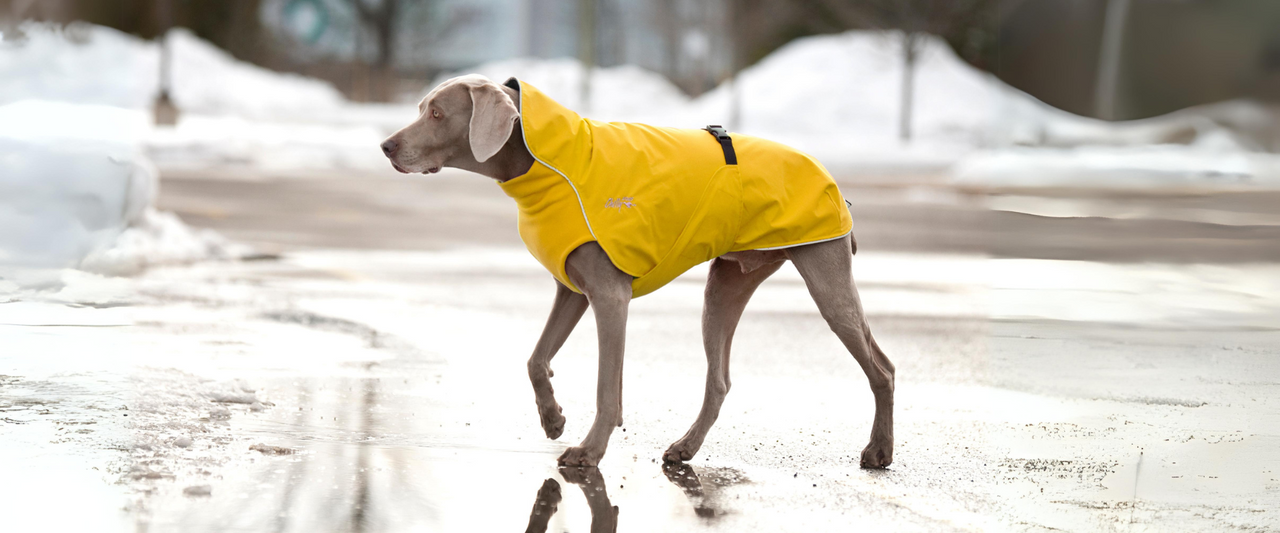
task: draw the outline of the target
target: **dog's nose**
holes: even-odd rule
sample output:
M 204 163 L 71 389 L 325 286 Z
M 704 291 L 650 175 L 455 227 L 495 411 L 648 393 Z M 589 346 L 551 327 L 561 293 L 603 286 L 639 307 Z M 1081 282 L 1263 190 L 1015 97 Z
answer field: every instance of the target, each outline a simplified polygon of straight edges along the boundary
M 384 153 L 387 157 L 393 157 L 398 147 L 398 143 L 392 139 L 388 139 L 381 144 L 381 148 Z

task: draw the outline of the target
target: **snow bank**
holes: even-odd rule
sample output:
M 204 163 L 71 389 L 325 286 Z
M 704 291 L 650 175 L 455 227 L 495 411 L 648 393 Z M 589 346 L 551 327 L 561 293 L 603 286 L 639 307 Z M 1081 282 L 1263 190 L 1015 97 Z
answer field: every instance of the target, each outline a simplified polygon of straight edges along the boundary
M 1194 108 L 1151 119 L 1114 123 L 1078 116 L 1049 106 L 962 61 L 940 38 L 925 38 L 916 68 L 911 143 L 898 140 L 902 71 L 898 33 L 851 31 L 843 34 L 798 38 L 741 73 L 736 82 L 723 85 L 697 99 L 690 100 L 659 75 L 632 66 L 594 70 L 590 105 L 583 105 L 581 90 L 582 66 L 575 60 L 518 59 L 485 64 L 470 70 L 500 82 L 513 75 L 534 84 L 569 107 L 594 118 L 687 127 L 717 123 L 729 125 L 732 130 L 778 140 L 812 154 L 837 173 L 890 170 L 953 170 L 956 180 L 965 184 L 1135 186 L 1247 184 L 1257 186 L 1276 182 L 1280 174 L 1272 152 L 1280 151 L 1280 111 L 1253 102 L 1235 101 Z
M 141 112 L 103 106 L 88 106 L 49 102 L 29 101 L 0 107 L 0 205 L 0 264 L 30 267 L 73 267 L 90 252 L 108 245 L 126 225 L 139 218 L 156 193 L 157 172 L 137 148 L 137 136 L 147 121 Z
M 160 45 L 105 27 L 77 23 L 63 29 L 49 24 L 27 23 L 20 28 L 24 38 L 0 43 L 0 105 L 29 98 L 86 104 L 99 104 L 135 109 L 150 109 L 159 88 Z M 229 114 L 256 118 L 305 117 L 316 111 L 341 105 L 344 101 L 338 91 L 325 82 L 290 74 L 279 73 L 239 61 L 184 29 L 175 29 L 168 35 L 173 61 L 172 98 L 184 112 L 220 115 Z
M 391 169 L 378 147 L 389 133 L 409 122 L 417 113 L 411 108 L 405 107 L 403 123 L 393 127 L 382 128 L 374 125 L 341 125 L 251 120 L 239 117 L 185 116 L 175 128 L 157 128 L 147 141 L 147 153 L 160 165 L 166 168 L 232 167 L 258 171 L 315 170 L 346 170 Z
M 253 251 L 232 244 L 212 232 L 190 230 L 171 214 L 157 212 L 150 207 L 158 190 L 157 171 L 140 149 L 140 143 L 149 130 L 149 117 L 145 112 L 114 107 L 28 100 L 0 107 L 0 266 L 6 271 L 18 269 L 76 268 L 116 275 L 136 273 L 149 266 L 245 256 Z
M 200 39 L 187 30 L 178 28 L 168 34 L 173 56 L 173 97 L 178 106 L 187 111 L 217 115 L 231 114 L 255 118 L 271 118 L 275 117 L 304 118 L 316 112 L 342 105 L 345 101 L 340 92 L 326 82 L 293 74 L 280 73 L 237 60 L 222 50 Z
M 183 114 L 175 128 L 154 128 L 144 120 L 135 121 L 136 142 L 142 143 L 148 156 L 159 165 L 184 167 L 229 166 L 257 170 L 366 169 L 387 167 L 377 144 L 414 115 L 411 106 L 353 106 L 330 85 L 317 80 L 272 71 L 239 61 L 183 29 L 175 29 L 167 35 L 173 59 L 173 98 Z M 159 88 L 159 45 L 104 27 L 76 23 L 65 28 L 28 22 L 22 26 L 23 39 L 0 44 L 0 105 L 30 99 L 110 106 L 149 112 Z
M 485 64 L 469 70 L 500 82 L 513 75 L 532 83 L 566 105 L 594 118 L 687 127 L 726 123 L 732 130 L 781 141 L 815 155 L 837 174 L 903 169 L 935 171 L 954 168 L 956 180 L 969 184 L 1120 183 L 1272 183 L 1277 167 L 1266 153 L 1280 151 L 1280 111 L 1251 102 L 1229 102 L 1140 121 L 1112 123 L 1076 116 L 1053 108 L 962 62 L 941 39 L 925 39 L 917 66 L 911 143 L 897 140 L 902 68 L 896 34 L 891 32 L 855 31 L 795 40 L 741 73 L 737 80 L 692 100 L 660 75 L 632 66 L 593 69 L 589 99 L 580 94 L 585 71 L 575 59 L 512 59 Z M 167 167 L 232 167 L 255 171 L 388 169 L 376 145 L 388 134 L 411 121 L 417 113 L 410 105 L 352 105 L 324 82 L 273 72 L 240 62 L 182 29 L 169 35 L 174 57 L 174 97 L 184 114 L 176 128 L 153 128 L 140 119 L 130 122 L 151 160 Z M 0 104 L 31 98 L 113 106 L 148 111 L 157 88 L 159 46 L 106 28 L 78 24 L 62 29 L 50 25 L 24 24 L 24 41 L 0 43 Z
M 1151 119 L 1110 124 L 1102 131 L 1060 131 L 1054 141 L 1041 146 L 1018 146 L 976 151 L 958 162 L 952 169 L 953 182 L 975 186 L 1016 187 L 1042 187 L 1158 188 L 1167 187 L 1280 189 L 1280 114 L 1280 108 L 1265 106 L 1256 102 L 1240 100 L 1195 107 Z
M 0 44 L 0 105 L 27 99 L 40 99 L 75 103 L 108 105 L 141 110 L 151 105 L 155 94 L 158 76 L 159 54 L 153 44 L 108 28 L 79 24 L 60 29 L 52 25 L 28 23 L 21 26 L 21 39 L 10 36 Z
M 1280 156 L 1270 154 L 1191 149 L 1173 144 L 1129 147 L 1089 146 L 1070 148 L 1012 148 L 977 153 L 959 162 L 953 170 L 953 181 L 964 185 L 1006 187 L 1081 187 L 1127 189 L 1173 187 L 1235 187 L 1280 188 Z
M 109 275 L 133 275 L 153 266 L 183 264 L 209 260 L 231 260 L 250 256 L 255 252 L 246 245 L 231 242 L 216 232 L 206 229 L 194 229 L 187 226 L 173 213 L 163 212 L 148 208 L 106 246 L 92 252 L 81 261 L 78 268 L 85 271 Z
M 842 34 L 810 37 L 792 41 L 740 74 L 741 131 L 772 132 L 800 137 L 826 136 L 879 144 L 897 144 L 902 72 L 901 54 L 895 32 L 850 31 Z M 923 41 L 916 69 L 912 128 L 914 138 L 921 142 L 975 146 L 1033 138 L 1043 123 L 1053 120 L 1071 120 L 1071 115 L 1059 113 L 960 60 L 943 40 L 931 37 Z M 698 100 L 707 112 L 728 116 L 733 86 L 725 84 Z
M 1055 123 L 1068 123 L 1086 131 L 1093 122 L 1052 108 L 961 61 L 941 39 L 925 39 L 917 68 L 912 143 L 905 145 L 898 140 L 898 117 L 902 75 L 900 55 L 894 33 L 853 31 L 842 34 L 810 37 L 795 40 L 740 74 L 736 86 L 729 82 L 692 101 L 660 75 L 632 66 L 593 70 L 591 104 L 584 107 L 581 92 L 582 66 L 573 59 L 544 60 L 522 59 L 493 62 L 468 70 L 501 82 L 511 75 L 526 80 L 567 106 L 595 119 L 626 120 L 685 127 L 726 124 L 733 130 L 778 140 L 812 153 L 829 166 L 907 166 L 942 167 L 978 147 L 1039 141 Z M 739 100 L 736 125 L 733 107 L 735 93 Z

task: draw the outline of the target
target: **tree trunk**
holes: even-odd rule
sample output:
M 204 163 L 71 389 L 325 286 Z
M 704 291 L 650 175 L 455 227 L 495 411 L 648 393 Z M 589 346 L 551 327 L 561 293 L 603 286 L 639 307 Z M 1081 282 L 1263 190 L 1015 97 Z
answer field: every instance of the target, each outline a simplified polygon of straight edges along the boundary
M 901 39 L 903 56 L 901 93 L 900 98 L 899 139 L 904 143 L 909 143 L 912 136 L 911 125 L 912 119 L 914 88 L 914 73 L 919 43 L 921 36 L 917 32 L 903 31 Z

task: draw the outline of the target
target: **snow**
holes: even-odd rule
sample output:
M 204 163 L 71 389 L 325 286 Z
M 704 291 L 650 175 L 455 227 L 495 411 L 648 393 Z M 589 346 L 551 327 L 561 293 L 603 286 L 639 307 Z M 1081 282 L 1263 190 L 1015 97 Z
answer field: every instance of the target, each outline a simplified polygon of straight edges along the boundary
M 841 34 L 809 37 L 793 41 L 741 73 L 736 82 L 728 82 L 697 99 L 687 98 L 661 76 L 632 66 L 594 69 L 590 105 L 583 105 L 581 90 L 582 66 L 574 60 L 513 59 L 484 64 L 470 70 L 500 82 L 513 75 L 529 82 L 567 106 L 593 118 L 689 127 L 726 123 L 734 131 L 771 138 L 811 153 L 837 173 L 895 170 L 950 171 L 956 182 L 966 185 L 1017 186 L 1159 187 L 1192 185 L 1272 187 L 1280 183 L 1280 160 L 1265 151 L 1280 151 L 1280 113 L 1252 101 L 1225 102 L 1144 120 L 1114 123 L 1074 115 L 1048 105 L 963 62 L 940 38 L 925 38 L 916 68 L 911 143 L 898 140 L 902 69 L 897 33 L 853 31 Z M 737 124 L 733 110 L 735 92 L 738 99 Z
M 0 104 L 32 99 L 115 106 L 133 109 L 149 109 L 159 91 L 160 46 L 106 27 L 78 23 L 62 29 L 48 24 L 26 23 L 21 26 L 22 39 L 0 43 Z M 295 75 L 279 73 L 239 61 L 183 28 L 168 33 L 168 43 L 172 46 L 173 101 L 185 112 L 219 115 L 229 114 L 259 118 L 304 117 L 318 109 L 337 107 L 344 102 L 340 93 L 327 83 Z
M 233 245 L 212 232 L 192 230 L 171 214 L 158 212 L 151 207 L 158 190 L 158 172 L 141 150 L 140 142 L 148 127 L 145 112 L 107 106 L 28 100 L 0 107 L 0 219 L 0 266 L 5 267 L 0 276 L 13 277 L 12 268 L 43 269 L 77 268 L 116 275 L 137 273 L 148 266 L 216 258 L 234 258 L 252 253 L 246 247 Z
M 0 104 L 29 99 L 41 99 L 75 103 L 107 105 L 141 110 L 150 105 L 156 90 L 158 75 L 159 55 L 155 45 L 105 27 L 79 24 L 60 30 L 51 25 L 28 23 L 21 25 L 21 38 L 8 37 L 0 45 Z
M 614 121 L 646 121 L 666 124 L 678 119 L 689 103 L 689 98 L 665 77 L 637 66 L 629 65 L 593 69 L 590 82 L 590 98 L 583 102 L 582 83 L 585 70 L 580 61 L 566 58 L 548 59 L 516 58 L 486 63 L 465 71 L 439 76 L 428 86 L 427 90 L 452 77 L 470 73 L 479 74 L 500 83 L 514 77 L 532 84 L 553 99 L 592 118 Z
M 1004 187 L 1090 187 L 1117 189 L 1171 188 L 1280 188 L 1280 157 L 1275 154 L 1192 148 L 1178 145 L 1100 146 L 1095 145 L 1070 148 L 1009 148 L 975 153 L 958 162 L 952 170 L 954 182 L 965 185 Z
M 1060 111 L 963 62 L 941 39 L 925 38 L 916 68 L 911 143 L 898 140 L 901 61 L 895 32 L 852 31 L 794 40 L 711 92 L 693 100 L 660 75 L 631 65 L 592 69 L 590 98 L 581 95 L 584 69 L 577 60 L 517 58 L 483 64 L 467 70 L 500 82 L 511 76 L 526 80 L 569 107 L 593 118 L 688 127 L 725 123 L 731 130 L 774 139 L 815 155 L 837 174 L 911 170 L 949 173 L 963 185 L 1119 185 L 1141 187 L 1187 184 L 1269 186 L 1277 181 L 1271 152 L 1280 150 L 1280 113 L 1251 101 L 1226 102 L 1139 121 L 1109 123 Z M 176 128 L 156 128 L 138 121 L 144 151 L 161 167 L 227 167 L 247 170 L 246 174 L 387 170 L 376 144 L 417 115 L 409 104 L 373 105 L 348 103 L 327 83 L 244 64 L 182 29 L 168 35 L 174 59 L 174 98 L 183 113 Z M 89 25 L 53 26 L 29 23 L 22 25 L 23 40 L 0 45 L 0 103 L 32 98 L 148 110 L 157 91 L 159 46 L 112 30 Z M 449 75 L 442 76 L 423 87 L 424 94 Z
M 125 226 L 139 218 L 156 193 L 157 171 L 136 147 L 136 136 L 145 118 L 138 112 L 118 108 L 35 101 L 27 101 L 0 107 L 0 215 L 0 264 L 30 267 L 73 267 L 87 254 L 108 245 Z
M 879 146 L 897 146 L 902 66 L 895 33 L 857 31 L 794 40 L 740 74 L 741 131 L 750 132 L 773 132 L 798 138 L 825 137 L 853 140 Z M 1052 116 L 1032 98 L 1005 85 L 961 61 L 942 40 L 924 39 L 916 68 L 912 129 L 914 138 L 921 143 L 969 147 L 1026 138 Z M 724 85 L 701 99 L 700 104 L 727 116 L 732 86 Z
M 232 242 L 216 232 L 206 229 L 194 229 L 187 226 L 174 214 L 147 208 L 139 218 L 122 231 L 106 246 L 92 252 L 82 259 L 78 267 L 84 271 L 113 275 L 131 275 L 139 273 L 153 266 L 191 263 L 206 260 L 231 260 L 254 255 L 253 249 L 245 245 Z
M 377 146 L 396 128 L 370 125 L 343 125 L 270 121 L 258 121 L 236 116 L 212 116 L 186 115 L 174 128 L 156 128 L 147 140 L 147 152 L 157 163 L 167 168 L 231 167 L 260 171 L 319 170 L 364 170 L 390 168 Z M 411 110 L 406 108 L 404 116 L 412 118 Z
M 413 114 L 410 106 L 352 106 L 328 83 L 296 75 L 276 72 L 237 60 L 184 29 L 174 29 L 167 37 L 173 59 L 171 96 L 182 113 L 177 128 L 154 128 L 147 117 L 130 125 L 130 135 L 138 140 L 152 159 L 164 166 L 193 166 L 216 165 L 255 169 L 368 169 L 386 166 L 376 146 L 386 135 Z M 25 23 L 21 27 L 22 39 L 0 43 L 0 105 L 31 99 L 115 107 L 149 112 L 159 89 L 160 46 L 108 28 L 78 23 L 64 28 L 45 24 Z

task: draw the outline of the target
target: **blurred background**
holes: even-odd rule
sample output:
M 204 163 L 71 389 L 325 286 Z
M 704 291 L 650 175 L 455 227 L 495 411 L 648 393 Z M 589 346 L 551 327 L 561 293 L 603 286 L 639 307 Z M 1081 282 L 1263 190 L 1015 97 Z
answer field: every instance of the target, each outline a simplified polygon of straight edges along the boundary
M 799 275 L 787 266 L 755 296 L 734 342 L 734 391 L 693 475 L 665 473 L 649 462 L 691 418 L 701 395 L 700 268 L 632 305 L 627 362 L 630 434 L 615 433 L 603 471 L 623 531 L 842 530 L 852 514 L 869 530 L 1203 530 L 1280 528 L 1280 388 L 1280 1 L 1245 0 L 0 0 L 0 367 L 0 478 L 0 498 L 17 524 L 138 530 L 299 530 L 519 529 L 546 500 L 539 483 L 585 484 L 550 467 L 563 444 L 581 436 L 593 405 L 595 345 L 586 320 L 556 359 L 556 388 L 571 422 L 562 442 L 541 440 L 523 369 L 555 290 L 518 238 L 515 207 L 489 179 L 452 169 L 426 177 L 394 173 L 377 145 L 417 117 L 416 102 L 445 78 L 475 72 L 497 81 L 516 76 L 587 117 L 696 128 L 712 124 L 790 144 L 820 159 L 852 203 L 859 249 L 854 274 L 878 342 L 898 365 L 898 460 L 887 473 L 862 472 L 844 456 L 860 449 L 871 410 L 862 377 L 816 315 Z M 586 491 L 590 509 L 568 494 L 551 526 L 572 529 L 605 515 Z M 71 488 L 86 510 L 74 515 L 49 509 Z M 814 409 L 779 408 L 779 391 Z
M 794 39 L 855 29 L 892 29 L 941 37 L 960 59 L 1053 106 L 1080 115 L 1116 120 L 1145 118 L 1196 105 L 1244 97 L 1275 99 L 1280 51 L 1274 32 L 1280 9 L 1269 2 L 1172 0 L 987 1 L 935 2 L 913 1 L 649 0 L 629 2 L 610 0 L 501 0 L 469 2 L 442 0 L 255 0 L 220 2 L 200 0 L 123 0 L 117 3 L 88 0 L 7 0 L 1 5 L 10 42 L 21 38 L 21 21 L 82 22 L 109 27 L 150 41 L 180 26 L 238 59 L 279 71 L 295 72 L 329 81 L 351 101 L 406 101 L 421 93 L 425 80 L 492 61 L 513 58 L 574 58 L 597 67 L 635 65 L 664 76 L 689 96 L 700 96 Z
M 841 180 L 912 188 L 913 199 L 939 198 L 966 188 L 1021 187 L 1142 191 L 1234 187 L 1273 189 L 1280 180 L 1280 122 L 1274 102 L 1280 92 L 1280 5 L 1244 0 L 963 0 L 805 0 L 501 1 L 399 0 L 121 0 L 5 0 L 0 3 L 0 103 L 7 104 L 6 137 L 79 135 L 137 150 L 167 178 L 227 175 L 277 178 L 296 175 L 342 177 L 385 174 L 388 166 L 372 145 L 414 118 L 412 105 L 440 80 L 474 71 L 499 81 L 517 75 L 589 117 L 691 127 L 714 123 L 788 143 L 817 156 Z M 1017 209 L 994 197 L 1002 206 L 1038 215 L 1123 216 L 1142 209 L 1105 202 L 1031 202 Z M 30 242 L 21 257 L 50 254 L 51 264 L 75 264 L 128 224 L 122 217 L 96 237 L 79 228 L 81 245 L 54 252 Z M 133 202 L 110 209 L 137 220 L 153 194 L 137 182 L 113 189 L 133 190 Z M 964 244 L 952 238 L 925 246 L 988 248 L 1000 242 Z M 871 242 L 899 248 L 916 237 L 893 240 L 870 235 Z M 1219 220 L 1201 212 L 1198 222 Z M 1193 209 L 1186 201 L 1169 209 Z

